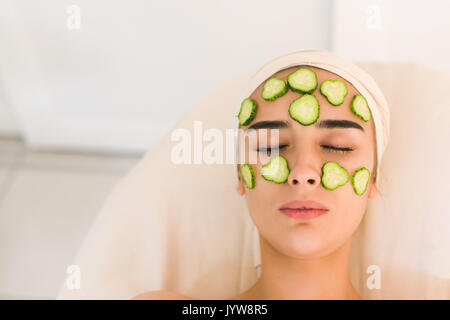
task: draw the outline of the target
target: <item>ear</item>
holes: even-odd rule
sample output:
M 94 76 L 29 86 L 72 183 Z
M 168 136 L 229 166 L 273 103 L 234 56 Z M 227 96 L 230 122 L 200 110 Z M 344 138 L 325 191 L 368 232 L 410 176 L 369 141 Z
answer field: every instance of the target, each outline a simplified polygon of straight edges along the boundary
M 241 196 L 243 196 L 245 193 L 245 187 L 242 179 L 240 174 L 238 174 L 238 180 L 236 188 L 237 193 Z

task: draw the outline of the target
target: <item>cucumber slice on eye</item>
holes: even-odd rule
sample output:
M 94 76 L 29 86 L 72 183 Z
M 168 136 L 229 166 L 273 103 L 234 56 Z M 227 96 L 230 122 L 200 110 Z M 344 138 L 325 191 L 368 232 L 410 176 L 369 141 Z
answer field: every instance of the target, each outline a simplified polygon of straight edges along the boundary
M 306 68 L 300 68 L 288 75 L 287 80 L 289 88 L 293 91 L 301 93 L 312 93 L 316 89 L 318 84 L 317 79 L 316 73 L 310 69 Z
M 355 115 L 362 119 L 362 120 L 368 122 L 371 118 L 371 112 L 366 99 L 360 94 L 358 94 L 353 97 L 351 104 L 351 109 Z
M 264 83 L 262 93 L 262 98 L 268 101 L 272 101 L 284 95 L 288 90 L 288 88 L 284 80 L 282 80 L 276 77 L 272 77 Z
M 261 174 L 265 180 L 271 181 L 280 184 L 286 182 L 290 173 L 287 161 L 283 156 L 279 155 L 278 156 L 272 157 L 267 164 L 263 165 L 261 169 Z
M 347 170 L 334 161 L 330 161 L 325 163 L 322 167 L 322 172 L 321 183 L 325 189 L 330 190 L 334 190 L 341 186 L 345 185 L 349 179 L 349 175 Z
M 248 189 L 253 189 L 255 185 L 255 176 L 251 165 L 249 164 L 245 164 L 241 166 L 241 174 L 244 182 Z
M 289 113 L 291 118 L 297 121 L 301 124 L 306 126 L 315 123 L 319 117 L 319 103 L 317 99 L 314 95 L 309 94 L 305 94 L 299 98 L 295 99 L 290 105 L 289 109 Z
M 322 95 L 323 95 L 327 98 L 328 102 L 334 106 L 338 106 L 342 104 L 348 92 L 348 90 L 347 86 L 344 81 L 338 80 L 327 80 L 323 81 L 320 87 L 320 91 Z
M 370 172 L 367 168 L 363 167 L 355 171 L 352 177 L 352 185 L 354 190 L 357 195 L 361 196 L 366 190 L 369 180 L 370 176 Z
M 242 102 L 239 114 L 237 116 L 239 120 L 239 124 L 242 125 L 247 125 L 255 118 L 256 114 L 257 105 L 256 101 L 250 98 L 245 98 Z

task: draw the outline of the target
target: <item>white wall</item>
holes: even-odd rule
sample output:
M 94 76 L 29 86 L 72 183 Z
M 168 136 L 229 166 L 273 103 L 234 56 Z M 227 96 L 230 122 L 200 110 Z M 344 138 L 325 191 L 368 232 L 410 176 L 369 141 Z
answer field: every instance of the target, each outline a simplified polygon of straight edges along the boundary
M 281 0 L 276 2 L 265 0 L 229 0 L 213 1 L 207 0 L 175 1 L 39 0 L 3 0 L 0 4 L 0 72 L 3 86 L 9 97 L 8 105 L 18 116 L 27 143 L 33 148 L 52 148 L 132 151 L 145 151 L 167 132 L 190 106 L 220 84 L 278 54 L 302 48 L 329 48 L 330 4 L 328 0 L 316 1 Z M 66 13 L 68 6 L 74 4 L 81 9 L 81 30 L 69 30 L 66 21 L 74 17 L 74 12 Z
M 442 0 L 335 0 L 333 6 L 332 49 L 337 53 L 351 59 L 360 60 L 401 61 L 414 61 L 450 72 L 450 44 L 448 40 L 450 33 L 450 1 Z
M 16 136 L 20 135 L 20 127 L 17 121 L 17 119 L 9 105 L 1 101 L 0 102 L 0 135 L 5 136 Z

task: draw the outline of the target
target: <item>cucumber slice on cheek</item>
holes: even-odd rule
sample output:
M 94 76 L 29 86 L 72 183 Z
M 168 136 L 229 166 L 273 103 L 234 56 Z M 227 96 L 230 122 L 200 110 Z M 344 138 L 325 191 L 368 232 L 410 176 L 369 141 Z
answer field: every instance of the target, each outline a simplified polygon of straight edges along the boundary
M 334 161 L 327 161 L 322 167 L 322 172 L 321 183 L 325 189 L 330 190 L 334 190 L 341 186 L 345 185 L 349 179 L 349 175 L 347 170 Z
M 286 182 L 290 173 L 287 161 L 283 156 L 279 155 L 278 156 L 272 157 L 267 164 L 263 165 L 261 169 L 261 174 L 264 179 L 270 181 L 280 184 Z
M 239 124 L 242 125 L 248 125 L 254 119 L 256 115 L 257 105 L 256 101 L 250 98 L 247 98 L 242 101 L 240 111 L 238 115 L 237 116 L 239 120 Z
M 284 95 L 288 90 L 288 88 L 284 80 L 280 79 L 276 77 L 272 77 L 264 83 L 262 93 L 262 98 L 268 101 L 272 101 Z
M 371 112 L 369 108 L 368 104 L 366 100 L 362 95 L 358 94 L 353 97 L 351 104 L 351 109 L 353 113 L 364 121 L 366 122 L 370 120 L 371 118 Z
M 317 98 L 313 95 L 305 94 L 299 98 L 295 99 L 290 105 L 289 109 L 289 113 L 291 118 L 297 121 L 301 124 L 306 126 L 315 123 L 319 117 L 319 104 Z
M 248 189 L 253 189 L 255 185 L 255 176 L 251 165 L 249 164 L 245 164 L 241 166 L 241 174 L 244 182 Z
M 301 93 L 312 93 L 316 89 L 318 84 L 317 79 L 315 72 L 307 68 L 300 68 L 288 75 L 287 80 L 289 88 L 293 91 Z
M 348 92 L 348 90 L 347 86 L 343 81 L 339 80 L 326 80 L 324 81 L 323 81 L 320 87 L 320 91 L 322 95 L 326 97 L 329 103 L 335 106 L 338 106 L 342 104 Z
M 355 171 L 352 177 L 352 185 L 354 190 L 357 195 L 361 196 L 366 191 L 370 176 L 370 172 L 367 168 L 363 167 Z

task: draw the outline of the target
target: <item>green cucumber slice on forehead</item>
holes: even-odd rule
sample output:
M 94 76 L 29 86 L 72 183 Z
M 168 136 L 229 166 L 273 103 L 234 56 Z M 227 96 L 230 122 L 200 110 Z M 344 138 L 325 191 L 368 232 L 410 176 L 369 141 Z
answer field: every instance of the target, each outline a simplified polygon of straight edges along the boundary
M 299 69 L 289 74 L 287 78 L 288 85 L 291 90 L 296 92 L 303 93 L 312 93 L 317 87 L 318 83 L 316 73 L 310 69 L 306 68 L 299 68 Z
M 334 190 L 341 186 L 345 185 L 349 179 L 349 175 L 347 170 L 334 161 L 327 161 L 322 167 L 322 172 L 321 183 L 325 189 L 330 190 Z
M 290 173 L 287 161 L 283 156 L 279 155 L 278 156 L 272 157 L 267 164 L 263 165 L 261 169 L 261 174 L 264 179 L 270 181 L 280 184 L 286 182 Z
M 371 112 L 366 99 L 360 94 L 358 94 L 353 97 L 351 104 L 351 109 L 353 113 L 364 121 L 368 122 L 371 118 Z
M 253 189 L 255 185 L 255 176 L 251 165 L 249 164 L 245 164 L 241 166 L 241 174 L 244 182 L 248 189 Z
M 239 124 L 242 125 L 248 125 L 254 119 L 256 115 L 257 105 L 256 101 L 250 98 L 245 98 L 242 102 L 239 114 L 237 116 L 239 120 Z
M 321 94 L 325 96 L 327 98 L 328 102 L 334 106 L 338 106 L 342 104 L 348 92 L 348 90 L 347 86 L 344 81 L 338 80 L 326 80 L 321 83 L 320 90 Z
M 309 94 L 305 94 L 299 98 L 295 99 L 290 105 L 289 109 L 289 113 L 291 118 L 297 121 L 301 124 L 306 126 L 315 123 L 319 117 L 319 103 L 317 99 L 314 95 Z
M 262 93 L 262 97 L 264 100 L 271 101 L 275 100 L 280 97 L 284 95 L 288 90 L 288 88 L 284 80 L 280 79 L 276 77 L 272 77 L 264 83 Z
M 360 196 L 365 193 L 369 180 L 370 176 L 370 172 L 367 168 L 363 167 L 354 172 L 352 178 L 352 185 L 355 193 Z

